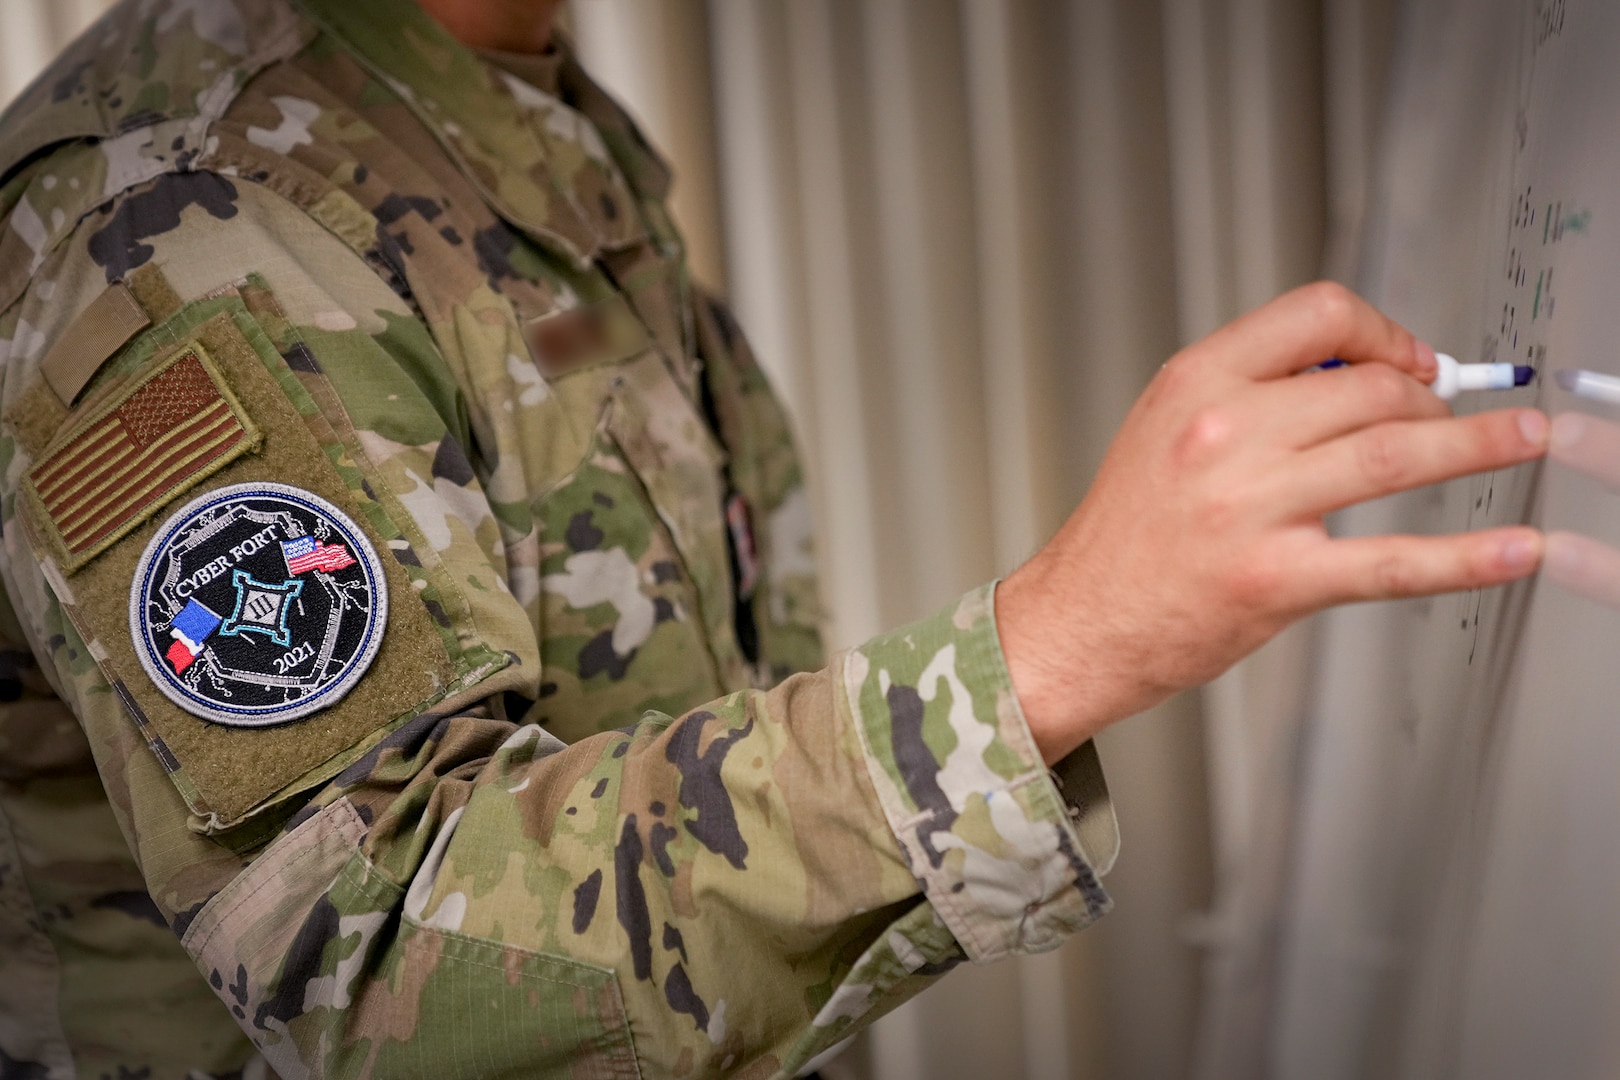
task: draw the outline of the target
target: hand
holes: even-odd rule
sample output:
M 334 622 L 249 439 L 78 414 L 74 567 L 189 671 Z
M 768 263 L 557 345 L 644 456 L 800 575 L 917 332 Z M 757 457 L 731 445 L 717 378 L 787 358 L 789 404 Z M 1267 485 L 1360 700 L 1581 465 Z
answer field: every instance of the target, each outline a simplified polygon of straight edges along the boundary
M 1187 348 L 1169 361 L 1136 402 L 1111 445 L 1089 493 L 1052 541 L 997 588 L 997 621 L 1015 690 L 1046 761 L 1058 760 L 1102 728 L 1216 676 L 1298 618 L 1334 604 L 1499 585 L 1533 572 L 1542 554 L 1542 538 L 1535 528 L 1515 527 L 1436 537 L 1391 536 L 1331 539 L 1323 515 L 1357 502 L 1446 479 L 1527 461 L 1545 452 L 1548 420 L 1535 409 L 1505 409 L 1457 419 L 1425 385 L 1438 373 L 1433 351 L 1343 287 L 1321 282 L 1288 293 Z M 1335 355 L 1352 362 L 1347 367 L 1292 377 Z
M 1545 566 L 1548 578 L 1567 588 L 1612 607 L 1620 607 L 1620 551 L 1599 540 L 1576 532 L 1555 531 L 1547 533 Z M 1599 418 L 1577 412 L 1565 412 L 1552 420 L 1549 455 L 1553 460 L 1576 469 L 1602 483 L 1612 491 L 1620 492 L 1620 426 Z

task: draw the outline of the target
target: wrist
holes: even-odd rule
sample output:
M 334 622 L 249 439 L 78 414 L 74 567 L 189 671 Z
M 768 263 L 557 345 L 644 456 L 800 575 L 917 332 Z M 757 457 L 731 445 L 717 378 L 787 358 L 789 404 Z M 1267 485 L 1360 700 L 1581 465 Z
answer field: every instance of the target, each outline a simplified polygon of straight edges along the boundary
M 997 585 L 994 595 L 994 614 L 1005 663 L 1019 705 L 1036 746 L 1048 766 L 1056 763 L 1108 725 L 1108 718 L 1098 699 L 1104 674 L 1090 669 L 1082 676 L 1073 658 L 1088 655 L 1082 644 L 1067 640 L 1077 633 L 1072 620 L 1061 613 L 1073 610 L 1063 603 L 1061 590 L 1045 571 L 1039 555 Z

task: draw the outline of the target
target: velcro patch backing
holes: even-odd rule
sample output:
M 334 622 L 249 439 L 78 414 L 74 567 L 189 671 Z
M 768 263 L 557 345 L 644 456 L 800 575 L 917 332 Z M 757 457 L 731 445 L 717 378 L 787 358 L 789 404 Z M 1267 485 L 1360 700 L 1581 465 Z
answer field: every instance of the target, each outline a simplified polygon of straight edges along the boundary
M 152 324 L 150 318 L 126 284 L 118 282 L 111 285 L 93 301 L 66 330 L 40 361 L 40 373 L 64 407 L 70 407 L 104 364 L 138 333 Z
M 47 448 L 25 479 L 24 491 L 64 574 L 71 574 L 134 529 L 172 499 L 243 454 L 257 448 L 262 438 L 201 345 L 194 342 L 98 407 L 53 447 Z
M 235 296 L 188 304 L 158 330 L 175 344 L 173 353 L 161 353 L 135 376 L 144 387 L 194 357 L 245 430 L 261 441 L 258 452 L 219 459 L 187 478 L 197 491 L 224 490 L 239 484 L 265 489 L 292 479 L 299 489 L 339 508 L 375 553 L 390 597 L 381 647 L 363 676 L 333 706 L 271 727 L 233 727 L 194 716 L 161 693 L 137 657 L 130 631 L 130 600 L 142 554 L 160 530 L 161 517 L 148 505 L 144 519 L 69 579 L 56 573 L 53 552 L 42 550 L 46 578 L 122 704 L 195 815 L 192 827 L 216 834 L 247 827 L 248 820 L 297 792 L 288 786 L 318 775 L 398 718 L 415 715 L 441 697 L 459 674 L 425 605 L 416 600 L 410 577 L 397 558 L 389 557 L 388 537 L 344 480 L 287 393 L 301 388 L 266 335 Z M 195 417 L 209 391 L 188 367 L 169 385 L 178 403 L 161 407 Z M 21 517 L 43 549 L 48 547 L 39 503 Z M 116 402 L 90 404 L 100 419 L 140 393 L 119 388 Z M 150 398 L 141 407 L 156 409 L 160 399 Z M 77 424 L 65 447 L 85 429 Z M 42 467 L 61 448 L 41 458 Z

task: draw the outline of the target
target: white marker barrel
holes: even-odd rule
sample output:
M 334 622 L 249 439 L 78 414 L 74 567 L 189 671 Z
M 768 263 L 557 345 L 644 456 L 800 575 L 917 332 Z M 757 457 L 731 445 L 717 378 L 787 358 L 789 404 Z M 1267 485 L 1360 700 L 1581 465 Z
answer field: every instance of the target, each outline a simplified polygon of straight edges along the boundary
M 1437 355 L 1439 372 L 1431 388 L 1441 399 L 1450 400 L 1463 390 L 1476 390 L 1512 389 L 1515 385 L 1514 378 L 1514 365 L 1510 363 L 1461 364 L 1452 356 L 1442 353 Z

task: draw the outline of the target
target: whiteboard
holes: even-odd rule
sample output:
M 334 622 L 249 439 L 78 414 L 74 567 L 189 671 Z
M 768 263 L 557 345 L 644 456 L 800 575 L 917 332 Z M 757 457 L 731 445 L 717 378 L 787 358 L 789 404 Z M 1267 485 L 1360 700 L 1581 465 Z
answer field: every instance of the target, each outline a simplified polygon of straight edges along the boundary
M 1267 1073 L 1288 1078 L 1620 1077 L 1620 612 L 1589 589 L 1562 587 L 1544 574 L 1532 584 L 1335 613 L 1324 624 L 1322 674 L 1301 762 L 1303 793 L 1280 932 Z M 1551 376 L 1563 368 L 1620 374 L 1620 2 L 1613 0 L 1415 0 L 1403 14 L 1388 126 L 1365 245 L 1360 291 L 1437 347 L 1467 361 L 1509 360 L 1536 367 L 1539 379 L 1524 391 L 1460 399 L 1458 412 L 1529 402 L 1620 426 L 1620 408 L 1565 393 Z M 1346 515 L 1347 530 L 1435 532 L 1527 521 L 1620 548 L 1620 427 L 1609 482 L 1554 462 L 1454 482 Z

